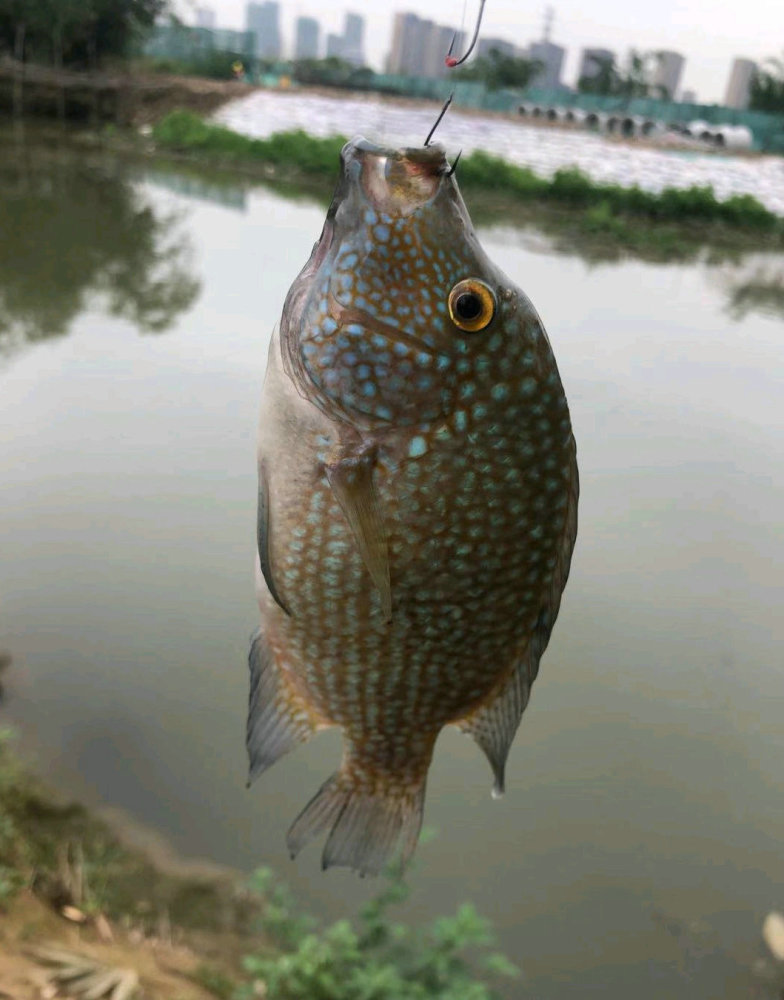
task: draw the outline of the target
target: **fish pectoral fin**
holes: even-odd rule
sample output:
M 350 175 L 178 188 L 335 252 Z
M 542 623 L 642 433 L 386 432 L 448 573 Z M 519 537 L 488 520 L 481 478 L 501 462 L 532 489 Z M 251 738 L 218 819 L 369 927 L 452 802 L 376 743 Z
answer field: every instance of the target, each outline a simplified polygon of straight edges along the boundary
M 363 780 L 353 769 L 341 767 L 320 789 L 293 823 L 287 835 L 287 846 L 293 859 L 307 842 L 328 829 L 329 834 L 322 856 L 322 870 L 334 866 L 352 868 L 361 875 L 377 875 L 397 855 L 404 866 L 410 858 L 419 838 L 424 807 L 425 779 L 405 786 L 385 789 Z
M 277 589 L 274 577 L 271 558 L 271 520 L 270 497 L 268 471 L 263 458 L 259 464 L 259 478 L 257 524 L 257 545 L 261 571 L 270 594 L 281 609 L 290 617 L 291 613 Z
M 357 453 L 345 456 L 325 466 L 328 481 L 351 529 L 360 554 L 371 577 L 380 594 L 382 611 L 385 620 L 390 620 L 392 611 L 392 600 L 387 536 L 380 502 L 374 480 L 374 473 L 376 461 L 375 449 L 367 448 Z
M 494 775 L 493 798 L 502 797 L 505 789 L 505 768 L 508 754 L 524 711 L 529 701 L 531 688 L 538 673 L 539 661 L 549 638 L 549 630 L 542 630 L 538 624 L 522 660 L 497 692 L 470 715 L 456 723 L 460 730 L 473 738 L 488 759 Z
M 288 687 L 276 665 L 272 651 L 259 629 L 252 638 L 249 656 L 250 684 L 246 744 L 249 760 L 248 785 L 286 753 L 308 740 L 318 729 L 317 722 Z

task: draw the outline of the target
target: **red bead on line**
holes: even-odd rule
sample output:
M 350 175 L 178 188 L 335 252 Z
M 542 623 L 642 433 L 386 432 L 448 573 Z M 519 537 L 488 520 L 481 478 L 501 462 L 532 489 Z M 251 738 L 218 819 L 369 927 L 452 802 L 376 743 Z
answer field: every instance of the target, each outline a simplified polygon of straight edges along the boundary
M 451 56 L 447 56 L 445 59 L 445 65 L 450 68 L 451 68 L 457 65 L 458 61 L 455 57 Z

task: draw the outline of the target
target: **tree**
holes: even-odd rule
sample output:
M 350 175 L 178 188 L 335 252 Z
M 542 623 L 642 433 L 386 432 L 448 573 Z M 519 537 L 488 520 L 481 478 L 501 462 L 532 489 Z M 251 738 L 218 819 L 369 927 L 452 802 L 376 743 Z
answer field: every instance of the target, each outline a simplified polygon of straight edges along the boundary
M 582 77 L 578 82 L 578 89 L 584 93 L 623 97 L 628 101 L 634 98 L 656 96 L 666 99 L 670 96 L 666 87 L 653 83 L 653 78 L 662 61 L 662 53 L 653 51 L 640 51 L 631 49 L 624 70 L 618 68 L 613 57 L 591 57 L 598 70 L 589 76 Z
M 168 0 L 0 0 L 0 51 L 10 52 L 18 60 L 48 61 L 56 65 L 95 66 L 102 57 L 127 55 L 143 32 L 149 30 L 168 5 Z
M 508 87 L 526 89 L 545 66 L 540 60 L 517 57 L 507 55 L 495 48 L 491 48 L 486 56 L 481 56 L 468 65 L 456 71 L 454 78 L 481 82 L 485 84 L 490 91 Z
M 578 82 L 578 88 L 580 92 L 606 96 L 610 96 L 617 93 L 620 81 L 620 73 L 616 66 L 614 57 L 591 56 L 591 60 L 597 69 L 592 74 L 581 77 Z
M 749 109 L 777 113 L 784 113 L 784 57 L 780 58 L 770 58 L 765 61 L 762 69 L 758 69 L 751 82 Z

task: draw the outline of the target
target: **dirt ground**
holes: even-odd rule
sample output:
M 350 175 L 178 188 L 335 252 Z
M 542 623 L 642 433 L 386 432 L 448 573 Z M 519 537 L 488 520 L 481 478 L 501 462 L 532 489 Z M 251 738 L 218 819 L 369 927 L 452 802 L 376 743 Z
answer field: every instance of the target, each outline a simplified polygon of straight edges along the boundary
M 66 989 L 58 991 L 52 979 L 53 968 L 36 959 L 36 950 L 53 946 L 93 961 L 100 967 L 119 971 L 132 970 L 138 978 L 141 996 L 149 1000 L 214 1000 L 214 996 L 198 985 L 192 977 L 204 962 L 194 942 L 179 941 L 169 933 L 156 938 L 144 938 L 132 929 L 113 926 L 102 919 L 98 922 L 90 920 L 82 926 L 60 916 L 28 891 L 23 891 L 5 911 L 0 911 L 0 999 L 5 1000 L 52 1000 L 55 996 L 64 997 L 75 996 Z M 213 940 L 207 950 L 211 951 L 220 944 Z

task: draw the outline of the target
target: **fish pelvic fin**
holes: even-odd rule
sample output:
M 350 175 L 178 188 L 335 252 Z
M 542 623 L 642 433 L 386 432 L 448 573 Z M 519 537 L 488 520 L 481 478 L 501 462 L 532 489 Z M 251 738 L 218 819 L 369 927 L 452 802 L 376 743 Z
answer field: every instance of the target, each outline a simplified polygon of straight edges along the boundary
M 344 761 L 343 767 L 326 781 L 293 823 L 287 835 L 287 845 L 292 858 L 311 840 L 328 829 L 329 833 L 322 855 L 322 870 L 332 867 L 346 867 L 356 871 L 361 877 L 379 874 L 386 865 L 397 858 L 403 866 L 410 860 L 418 841 L 422 823 L 425 792 L 426 772 L 417 783 L 392 787 L 366 782 L 361 774 L 347 768 Z
M 282 756 L 310 738 L 318 729 L 317 723 L 289 688 L 275 662 L 273 652 L 259 629 L 252 638 L 249 656 L 250 684 L 246 744 L 249 760 L 248 786 Z
M 385 620 L 390 621 L 392 614 L 392 599 L 387 538 L 382 509 L 374 481 L 376 455 L 374 447 L 366 447 L 357 453 L 348 455 L 326 465 L 325 469 L 328 481 L 352 531 L 357 547 L 370 576 L 379 592 L 382 612 Z

